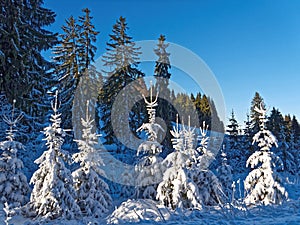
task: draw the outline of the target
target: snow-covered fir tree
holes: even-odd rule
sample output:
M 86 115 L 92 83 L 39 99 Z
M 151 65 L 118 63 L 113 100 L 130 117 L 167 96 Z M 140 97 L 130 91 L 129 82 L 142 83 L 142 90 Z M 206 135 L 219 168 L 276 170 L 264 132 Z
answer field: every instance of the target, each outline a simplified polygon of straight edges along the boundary
M 164 162 L 167 168 L 163 175 L 163 181 L 158 185 L 156 198 L 160 201 L 159 202 L 170 208 L 174 210 L 177 208 L 201 208 L 201 202 L 199 198 L 199 195 L 197 186 L 192 179 L 190 179 L 188 170 L 192 167 L 191 163 L 192 161 L 186 150 L 185 138 L 183 129 L 179 129 L 178 118 L 177 114 L 177 120 L 176 125 L 171 132 L 173 137 L 172 141 L 174 152 L 170 153 L 166 158 Z M 187 168 L 187 162 L 189 162 L 189 168 Z
M 73 157 L 74 162 L 80 163 L 80 167 L 72 173 L 73 178 L 74 182 L 74 186 L 77 193 L 76 200 L 81 209 L 83 215 L 86 216 L 100 217 L 109 210 L 109 208 L 112 204 L 112 200 L 108 192 L 109 188 L 105 181 L 100 177 L 104 175 L 104 171 L 99 167 L 104 164 L 100 154 L 101 149 L 97 149 L 96 146 L 98 142 L 98 138 L 96 134 L 92 130 L 94 121 L 90 119 L 89 112 L 89 102 L 87 102 L 86 118 L 81 120 L 83 128 L 81 140 L 75 140 L 78 144 L 79 152 L 74 154 Z
M 80 208 L 76 202 L 76 193 L 73 184 L 70 170 L 65 167 L 65 162 L 68 158 L 68 153 L 61 148 L 67 131 L 60 127 L 61 121 L 61 115 L 58 111 L 58 92 L 56 92 L 55 101 L 52 102 L 53 113 L 50 119 L 50 125 L 44 129 L 44 132 L 47 149 L 39 158 L 35 160 L 35 163 L 39 165 L 39 169 L 34 173 L 30 181 L 30 183 L 34 185 L 30 198 L 30 202 L 28 204 L 27 216 L 32 217 L 42 217 L 45 219 L 53 219 L 61 217 L 62 218 L 71 219 L 81 215 L 81 211 Z
M 23 115 L 21 114 L 15 117 L 15 109 L 14 111 L 15 99 L 13 102 L 13 106 L 10 117 L 6 115 L 3 116 L 3 120 L 6 122 L 9 127 L 7 131 L 6 141 L 0 142 L 0 148 L 1 152 L 0 159 L 0 203 L 7 203 L 10 208 L 18 207 L 24 204 L 28 201 L 29 186 L 27 180 L 27 179 L 22 170 L 24 166 L 22 161 L 17 157 L 17 152 L 24 149 L 23 144 L 14 140 L 14 135 L 16 124 L 22 119 Z
M 156 195 L 157 184 L 162 180 L 163 174 L 162 158 L 158 156 L 162 151 L 162 145 L 157 141 L 158 133 L 164 131 L 160 125 L 156 123 L 155 119 L 157 103 L 158 97 L 158 92 L 155 99 L 153 99 L 153 88 L 151 83 L 150 92 L 150 100 L 149 102 L 143 94 L 143 98 L 147 108 L 149 119 L 149 123 L 143 123 L 141 127 L 136 131 L 146 131 L 147 135 L 148 135 L 147 140 L 142 143 L 139 147 L 137 151 L 138 157 L 141 153 L 143 155 L 135 167 L 136 177 L 136 196 L 139 198 L 155 199 Z
M 209 142 L 209 138 L 207 133 L 208 131 L 208 124 L 207 126 L 204 120 L 201 128 L 200 126 L 200 136 L 198 137 L 199 145 L 197 149 L 198 155 L 197 159 L 194 163 L 193 169 L 191 173 L 192 181 L 197 185 L 200 201 L 201 199 L 202 204 L 207 205 L 217 205 L 223 202 L 224 194 L 222 189 L 222 185 L 215 174 L 209 169 L 209 164 L 210 166 L 211 161 L 215 159 L 214 153 L 210 150 L 208 142 Z
M 246 165 L 248 167 L 254 168 L 247 176 L 244 182 L 245 193 L 245 197 L 244 201 L 246 205 L 258 205 L 281 204 L 287 197 L 287 193 L 284 188 L 280 183 L 281 181 L 279 177 L 276 172 L 276 163 L 279 162 L 281 167 L 282 165 L 283 167 L 281 159 L 275 155 L 271 150 L 271 149 L 274 144 L 277 148 L 277 142 L 276 138 L 266 127 L 266 110 L 262 102 L 259 107 L 255 107 L 254 109 L 259 116 L 259 131 L 254 135 L 253 140 L 253 144 L 257 143 L 260 149 L 254 152 L 249 158 Z
M 232 189 L 232 184 L 233 180 L 232 173 L 233 170 L 231 166 L 228 164 L 226 152 L 225 154 L 224 150 L 224 146 L 221 152 L 222 162 L 220 166 L 217 169 L 219 181 L 220 181 L 223 187 L 223 191 L 229 200 L 231 195 Z

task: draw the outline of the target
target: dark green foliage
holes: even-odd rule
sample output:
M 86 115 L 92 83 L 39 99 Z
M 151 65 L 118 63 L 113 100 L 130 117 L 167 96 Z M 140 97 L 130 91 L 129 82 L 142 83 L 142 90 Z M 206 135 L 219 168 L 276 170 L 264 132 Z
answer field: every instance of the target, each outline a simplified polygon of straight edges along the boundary
M 0 91 L 6 95 L 8 102 L 12 103 L 13 99 L 16 99 L 16 106 L 25 113 L 23 122 L 27 129 L 27 133 L 33 133 L 40 129 L 45 119 L 48 109 L 43 103 L 46 97 L 47 88 L 52 82 L 52 77 L 48 72 L 53 65 L 42 57 L 41 51 L 51 48 L 56 42 L 56 35 L 51 32 L 43 28 L 52 24 L 55 18 L 55 13 L 47 9 L 42 7 L 43 1 L 41 0 L 34 1 L 8 0 L 4 0 L 0 2 L 0 85 Z M 24 140 L 25 144 L 28 140 Z
M 54 22 L 55 13 L 42 7 L 43 1 L 41 0 L 34 1 L 6 0 L 2 0 L 0 3 L 0 64 L 0 89 L 5 92 L 9 102 L 16 98 L 17 106 L 27 113 L 39 114 L 37 104 L 40 103 L 41 96 L 45 92 L 43 88 L 48 77 L 46 72 L 52 65 L 42 57 L 41 52 L 50 48 L 56 43 L 56 35 L 42 27 L 50 25 Z M 33 98 L 36 105 L 29 104 Z
M 269 130 L 277 137 L 278 141 L 283 141 L 285 134 L 284 136 L 285 128 L 285 124 L 284 119 L 279 109 L 275 109 L 274 106 L 269 117 L 268 118 L 267 126 L 268 130 Z

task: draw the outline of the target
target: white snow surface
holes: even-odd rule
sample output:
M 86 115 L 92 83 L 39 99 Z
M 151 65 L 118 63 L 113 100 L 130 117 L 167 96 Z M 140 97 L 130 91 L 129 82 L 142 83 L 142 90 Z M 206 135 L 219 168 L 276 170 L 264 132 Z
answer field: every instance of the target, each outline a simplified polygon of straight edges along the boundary
M 77 220 L 62 220 L 58 219 L 47 223 L 40 223 L 40 221 L 31 221 L 20 216 L 13 217 L 9 224 L 17 225 L 34 224 L 63 225 L 78 225 L 97 224 L 101 225 L 108 224 L 147 225 L 151 224 L 164 225 L 233 225 L 287 225 L 285 224 L 296 225 L 300 224 L 300 181 L 298 177 L 297 179 L 285 184 L 287 189 L 290 194 L 291 199 L 281 205 L 269 206 L 246 209 L 243 207 L 240 208 L 227 206 L 222 209 L 218 207 L 204 208 L 200 211 L 196 210 L 192 211 L 183 211 L 173 212 L 159 205 L 155 201 L 142 199 L 132 200 L 131 199 L 120 204 L 112 213 L 101 219 L 97 219 L 90 217 L 84 218 Z M 2 209 L 0 212 L 0 225 L 4 224 L 5 214 Z

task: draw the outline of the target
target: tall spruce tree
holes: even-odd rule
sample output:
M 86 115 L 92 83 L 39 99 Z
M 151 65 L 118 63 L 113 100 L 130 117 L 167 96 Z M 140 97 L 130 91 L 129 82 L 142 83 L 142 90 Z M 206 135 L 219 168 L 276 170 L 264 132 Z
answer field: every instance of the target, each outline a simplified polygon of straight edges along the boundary
M 124 17 L 120 17 L 114 26 L 108 43 L 107 44 L 107 51 L 103 57 L 104 66 L 108 68 L 108 71 L 104 71 L 107 76 L 98 98 L 100 122 L 100 129 L 104 134 L 105 144 L 117 144 L 119 153 L 127 148 L 132 141 L 129 135 L 131 132 L 135 133 L 136 129 L 141 125 L 142 121 L 140 117 L 139 110 L 133 111 L 130 107 L 130 103 L 138 102 L 137 97 L 141 96 L 141 89 L 146 91 L 146 87 L 142 81 L 131 83 L 134 81 L 144 76 L 144 75 L 137 67 L 140 53 L 138 48 L 127 33 L 128 26 Z M 112 115 L 113 104 L 117 109 L 119 115 Z M 121 90 L 127 86 L 127 91 L 118 96 Z M 119 97 L 118 101 L 115 101 L 117 96 Z M 112 124 L 115 124 L 114 129 Z
M 54 23 L 55 17 L 55 13 L 48 9 L 44 8 L 42 0 L 32 1 L 22 1 L 4 0 L 0 2 L 0 89 L 0 90 L 6 97 L 10 103 L 15 99 L 17 108 L 24 112 L 24 118 L 21 122 L 24 127 L 24 133 L 20 132 L 18 140 L 20 140 L 34 152 L 35 152 L 34 146 L 38 136 L 46 120 L 48 108 L 45 106 L 44 102 L 47 97 L 47 88 L 52 82 L 52 77 L 50 71 L 52 64 L 43 57 L 41 52 L 50 48 L 55 44 L 57 40 L 56 35 L 44 28 Z M 24 154 L 23 150 L 18 153 Z
M 47 9 L 42 7 L 43 0 L 31 1 L 22 1 L 4 0 L 0 2 L 0 37 L 0 90 L 4 91 L 10 103 L 13 99 L 17 100 L 17 106 L 27 113 L 39 114 L 38 104 L 41 104 L 42 94 L 45 94 L 44 86 L 49 77 L 46 71 L 51 68 L 51 63 L 44 59 L 40 51 L 46 50 L 52 47 L 56 42 L 56 35 L 43 28 L 52 24 L 55 19 L 55 13 Z M 28 104 L 32 97 L 35 97 L 35 105 Z
M 59 35 L 60 37 L 59 45 L 55 46 L 53 53 L 54 55 L 53 59 L 57 63 L 55 71 L 59 84 L 59 89 L 63 91 L 60 95 L 61 101 L 61 111 L 65 113 L 62 116 L 62 127 L 66 127 L 71 128 L 72 124 L 71 117 L 72 119 L 72 111 L 70 110 L 72 107 L 76 87 L 79 81 L 79 46 L 78 42 L 79 34 L 79 27 L 74 17 L 72 16 L 66 20 L 66 25 L 62 26 L 63 33 Z
M 97 48 L 93 43 L 95 43 L 97 39 L 97 34 L 98 36 L 99 32 L 95 30 L 95 26 L 92 23 L 93 16 L 90 16 L 91 11 L 87 8 L 86 8 L 81 11 L 84 12 L 84 16 L 79 16 L 79 37 L 78 42 L 80 47 L 79 54 L 80 52 L 79 59 L 79 64 L 80 72 L 83 76 L 86 69 L 87 70 L 91 64 L 93 61 L 94 63 L 94 58 Z
M 158 56 L 158 60 L 156 62 L 154 73 L 156 80 L 156 90 L 159 94 L 157 112 L 157 116 L 163 119 L 166 125 L 165 130 L 165 135 L 164 140 L 157 140 L 162 141 L 162 145 L 169 150 L 172 149 L 171 136 L 170 130 L 172 130 L 171 117 L 173 108 L 170 99 L 171 95 L 171 91 L 168 87 L 171 74 L 169 71 L 171 67 L 169 58 L 170 54 L 166 50 L 169 44 L 165 43 L 166 39 L 164 35 L 160 35 L 156 49 L 154 49 L 155 54 Z
M 90 15 L 90 10 L 86 8 L 83 9 L 84 15 L 79 17 L 78 22 L 76 20 L 73 16 L 66 20 L 66 25 L 62 26 L 63 33 L 59 35 L 60 37 L 59 44 L 54 49 L 53 54 L 55 55 L 53 58 L 56 63 L 56 67 L 55 72 L 57 76 L 58 86 L 62 93 L 60 94 L 62 103 L 61 107 L 62 117 L 62 127 L 72 128 L 72 111 L 77 113 L 84 112 L 82 108 L 85 104 L 86 100 L 91 100 L 87 98 L 92 96 L 87 93 L 88 88 L 86 85 L 91 78 L 96 83 L 101 77 L 95 69 L 95 67 L 89 70 L 91 64 L 94 60 L 95 53 L 97 49 L 94 43 L 96 40 L 98 33 L 92 23 L 92 18 Z M 76 103 L 74 100 L 75 93 L 82 80 L 85 85 L 81 85 L 81 89 L 85 89 L 79 93 L 85 96 L 78 95 Z M 80 124 L 80 117 L 83 115 L 73 115 L 78 118 L 78 124 Z M 75 129 L 77 130 L 81 130 L 81 126 Z M 90 92 L 96 90 L 88 90 Z M 74 109 L 76 110 L 69 110 Z
M 85 14 L 78 18 L 79 26 L 78 42 L 79 48 L 79 55 L 78 59 L 80 80 L 76 88 L 75 98 L 73 104 L 73 113 L 72 117 L 73 121 L 73 127 L 74 133 L 76 138 L 80 138 L 81 130 L 82 132 L 83 127 L 81 123 L 81 118 L 85 113 L 85 107 L 86 101 L 89 101 L 89 107 L 91 112 L 95 112 L 95 106 L 99 90 L 102 83 L 102 77 L 101 73 L 97 70 L 96 66 L 91 64 L 93 63 L 97 48 L 95 45 L 99 32 L 95 30 L 95 27 L 92 22 L 93 18 L 91 15 L 91 11 L 87 8 L 86 8 L 81 11 Z

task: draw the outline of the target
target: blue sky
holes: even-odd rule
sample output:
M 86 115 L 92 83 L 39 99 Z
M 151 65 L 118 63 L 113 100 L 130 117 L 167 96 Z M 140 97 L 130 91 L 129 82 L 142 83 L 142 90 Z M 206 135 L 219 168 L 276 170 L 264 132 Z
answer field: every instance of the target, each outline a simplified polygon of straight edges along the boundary
M 113 0 L 107 1 L 99 0 L 67 0 L 57 1 L 45 0 L 45 7 L 52 9 L 57 14 L 56 21 L 49 29 L 58 32 L 64 23 L 65 19 L 72 15 L 76 17 L 81 14 L 81 9 L 87 7 L 91 9 L 96 29 L 100 32 L 97 43 L 98 50 L 96 59 L 105 52 L 105 43 L 109 40 L 108 36 L 111 32 L 113 25 L 121 15 L 126 17 L 129 28 L 128 33 L 136 41 L 157 39 L 161 33 L 166 35 L 167 41 L 173 42 L 189 49 L 201 57 L 214 73 L 222 89 L 227 110 L 227 116 L 229 117 L 231 109 L 235 110 L 237 118 L 242 126 L 255 91 L 260 93 L 269 107 L 275 106 L 284 114 L 295 114 L 300 120 L 300 6 L 300 1 L 296 0 L 248 0 L 240 1 L 222 0 L 197 1 L 161 0 L 144 1 L 138 0 Z M 185 89 L 192 92 L 198 92 L 198 86 L 191 85 Z M 172 75 L 171 79 L 180 82 L 180 73 Z

